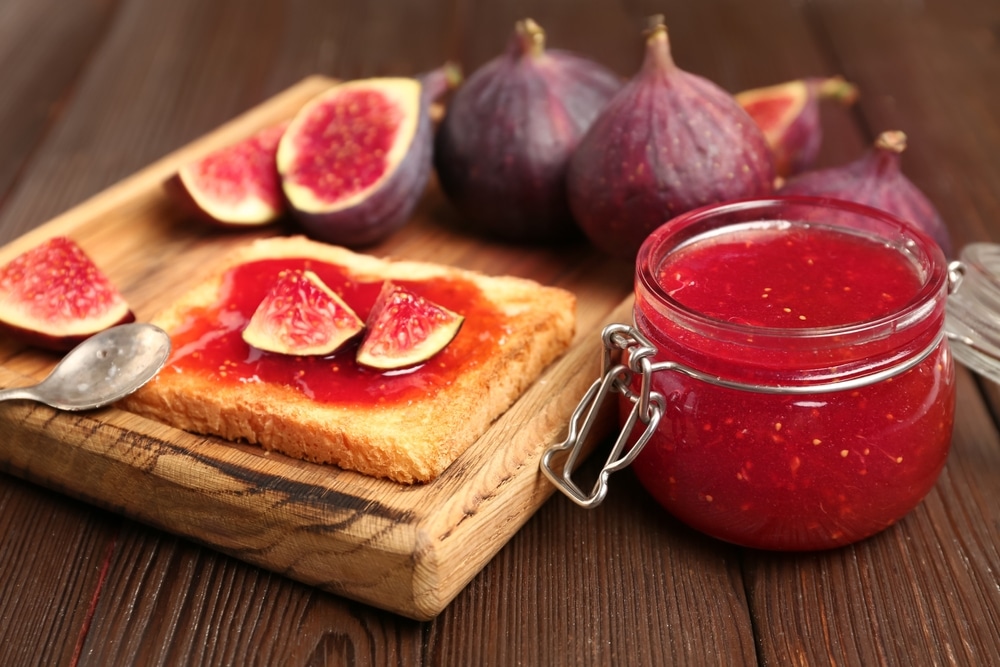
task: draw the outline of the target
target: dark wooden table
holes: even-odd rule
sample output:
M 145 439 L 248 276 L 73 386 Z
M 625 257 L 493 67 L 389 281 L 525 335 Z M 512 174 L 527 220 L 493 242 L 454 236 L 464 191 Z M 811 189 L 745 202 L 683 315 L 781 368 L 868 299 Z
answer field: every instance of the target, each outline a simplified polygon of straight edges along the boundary
M 330 595 L 4 474 L 0 480 L 0 665 L 644 664 L 1000 665 L 1000 445 L 995 416 L 1000 403 L 998 387 L 961 369 L 953 450 L 935 491 L 903 522 L 866 542 L 824 554 L 778 555 L 732 548 L 688 531 L 661 512 L 625 473 L 614 478 L 609 501 L 590 512 L 560 497 L 548 502 L 434 622 L 417 622 Z M 854 159 L 882 129 L 902 129 L 911 137 L 903 169 L 940 207 L 958 247 L 974 241 L 1000 241 L 1000 4 L 994 0 L 725 0 L 638 2 L 486 2 L 417 0 L 4 0 L 0 5 L 0 242 L 7 242 L 314 72 L 339 77 L 418 73 L 453 58 L 470 71 L 502 49 L 515 20 L 530 15 L 548 30 L 550 44 L 582 52 L 629 76 L 641 58 L 638 35 L 648 14 L 665 13 L 679 65 L 734 91 L 807 75 L 843 74 L 862 88 L 857 107 L 825 112 L 824 166 Z

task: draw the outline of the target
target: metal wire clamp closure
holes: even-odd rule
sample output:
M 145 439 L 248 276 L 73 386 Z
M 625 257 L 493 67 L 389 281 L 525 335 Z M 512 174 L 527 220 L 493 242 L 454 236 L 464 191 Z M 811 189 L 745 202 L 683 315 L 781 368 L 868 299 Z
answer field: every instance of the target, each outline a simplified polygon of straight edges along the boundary
M 672 361 L 652 362 L 651 358 L 658 352 L 654 345 L 634 327 L 622 324 L 607 325 L 602 333 L 603 349 L 602 375 L 590 387 L 571 415 L 566 439 L 546 450 L 539 465 L 547 478 L 562 492 L 581 507 L 592 508 L 601 503 L 607 494 L 609 474 L 628 466 L 638 455 L 655 431 L 666 408 L 665 396 L 651 389 L 653 373 L 666 370 L 674 371 L 717 386 L 759 393 L 811 394 L 854 389 L 887 379 L 911 369 L 930 355 L 940 344 L 945 335 L 944 329 L 921 351 L 904 361 L 888 368 L 850 379 L 811 385 L 764 385 L 744 383 L 705 373 Z M 590 493 L 583 492 L 571 478 L 589 433 L 605 400 L 617 392 L 633 402 L 632 408 Z M 563 451 L 570 451 L 560 473 L 553 464 L 554 456 Z M 645 427 L 632 446 L 626 450 L 630 436 L 640 422 Z M 632 382 L 637 375 L 641 380 L 638 394 L 631 388 Z M 626 350 L 628 354 L 627 365 L 616 362 Z
M 556 487 L 581 507 L 590 508 L 600 504 L 607 495 L 609 474 L 628 466 L 632 462 L 655 431 L 665 408 L 665 400 L 662 394 L 651 390 L 653 367 L 651 360 L 657 349 L 633 327 L 620 324 L 611 324 L 602 331 L 603 357 L 601 377 L 592 384 L 571 415 L 566 439 L 546 450 L 539 464 L 543 472 Z M 590 493 L 583 492 L 571 477 L 588 435 L 605 400 L 615 393 L 622 394 L 632 401 L 633 406 Z M 639 422 L 646 426 L 632 447 L 626 451 L 626 445 L 631 434 Z M 553 458 L 562 451 L 570 451 L 559 473 L 553 465 Z M 632 379 L 637 375 L 641 378 L 640 390 L 637 394 L 631 389 Z M 615 361 L 625 349 L 629 352 L 627 366 Z

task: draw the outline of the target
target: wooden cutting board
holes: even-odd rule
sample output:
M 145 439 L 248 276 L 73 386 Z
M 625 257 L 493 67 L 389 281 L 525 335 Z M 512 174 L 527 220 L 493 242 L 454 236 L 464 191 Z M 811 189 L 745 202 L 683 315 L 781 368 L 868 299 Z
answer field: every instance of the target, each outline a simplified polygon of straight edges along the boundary
M 544 447 L 562 438 L 572 409 L 600 370 L 600 331 L 607 322 L 630 322 L 631 265 L 602 257 L 584 244 L 544 249 L 490 244 L 461 229 L 461 221 L 432 183 L 411 223 L 383 244 L 365 251 L 375 255 L 430 260 L 494 274 L 519 275 L 571 290 L 578 296 L 578 332 L 573 346 L 463 456 L 431 484 L 407 486 L 267 453 L 255 447 L 182 432 L 116 408 L 66 414 L 28 402 L 0 403 L 0 466 L 6 472 L 198 542 L 299 581 L 417 619 L 431 619 L 445 607 L 554 491 L 537 467 Z M 182 163 L 294 114 L 303 103 L 333 82 L 314 76 L 0 249 L 0 263 L 59 233 L 74 238 L 122 291 L 141 321 L 149 318 L 211 272 L 214 262 L 228 250 L 259 237 L 296 232 L 291 222 L 248 233 L 216 231 L 181 214 L 164 195 L 161 185 Z M 0 339 L 0 387 L 23 386 L 44 377 L 58 357 Z

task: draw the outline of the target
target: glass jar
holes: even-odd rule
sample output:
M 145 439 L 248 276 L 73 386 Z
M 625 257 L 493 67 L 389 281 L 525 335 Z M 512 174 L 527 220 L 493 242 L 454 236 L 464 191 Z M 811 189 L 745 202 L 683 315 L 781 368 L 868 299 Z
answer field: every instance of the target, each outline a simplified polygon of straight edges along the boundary
M 613 325 L 604 330 L 604 372 L 576 411 L 567 441 L 546 451 L 541 466 L 558 487 L 583 506 L 593 506 L 605 497 L 608 474 L 631 464 L 640 482 L 671 514 L 698 530 L 738 545 L 777 550 L 816 550 L 845 545 L 882 531 L 913 509 L 934 486 L 950 447 L 955 405 L 955 371 L 944 325 L 951 275 L 942 252 L 932 240 L 889 215 L 870 208 L 829 199 L 777 198 L 716 205 L 682 215 L 655 231 L 641 247 L 637 260 L 633 326 Z M 621 403 L 621 430 L 593 492 L 585 494 L 571 481 L 572 468 L 599 402 L 614 394 Z M 566 448 L 572 453 L 560 473 L 554 457 Z

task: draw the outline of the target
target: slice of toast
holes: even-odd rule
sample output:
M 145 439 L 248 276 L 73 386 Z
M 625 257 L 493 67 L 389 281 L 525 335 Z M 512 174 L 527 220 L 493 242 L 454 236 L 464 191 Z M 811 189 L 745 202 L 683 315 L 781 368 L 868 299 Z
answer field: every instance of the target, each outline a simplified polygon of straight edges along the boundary
M 286 455 L 407 483 L 433 480 L 488 428 L 571 342 L 575 329 L 575 298 L 571 292 L 515 277 L 495 277 L 426 262 L 384 260 L 295 236 L 266 239 L 247 244 L 223 260 L 217 272 L 152 320 L 171 334 L 174 350 L 166 366 L 154 380 L 122 402 L 122 407 L 185 430 L 255 443 Z M 328 282 L 364 320 L 380 285 L 387 280 L 398 281 L 466 318 L 458 334 L 443 350 L 416 368 L 393 372 L 374 371 L 355 364 L 356 344 L 349 344 L 330 357 L 299 357 L 262 352 L 242 342 L 241 330 L 280 270 L 303 267 L 326 274 Z

